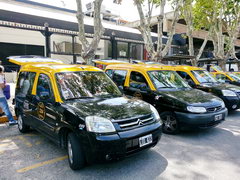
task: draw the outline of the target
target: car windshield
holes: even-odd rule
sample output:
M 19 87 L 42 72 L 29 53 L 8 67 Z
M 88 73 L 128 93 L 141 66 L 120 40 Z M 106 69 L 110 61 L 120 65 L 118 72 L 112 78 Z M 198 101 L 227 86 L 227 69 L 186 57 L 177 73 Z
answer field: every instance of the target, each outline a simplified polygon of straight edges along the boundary
M 103 96 L 121 96 L 121 92 L 108 76 L 105 73 L 101 72 L 87 72 L 80 71 L 76 72 L 69 72 L 57 73 L 56 75 L 56 79 L 58 86 L 60 92 L 63 99 L 66 100 L 72 99 L 89 98 Z
M 151 79 L 157 90 L 159 90 L 163 88 L 190 88 L 190 86 L 174 71 L 163 70 L 159 71 L 149 71 L 148 73 Z
M 240 77 L 234 74 L 230 73 L 227 74 L 236 81 L 240 81 Z
M 208 71 L 204 70 L 195 70 L 191 72 L 193 73 L 193 74 L 197 80 L 201 83 L 217 83 L 217 81 Z

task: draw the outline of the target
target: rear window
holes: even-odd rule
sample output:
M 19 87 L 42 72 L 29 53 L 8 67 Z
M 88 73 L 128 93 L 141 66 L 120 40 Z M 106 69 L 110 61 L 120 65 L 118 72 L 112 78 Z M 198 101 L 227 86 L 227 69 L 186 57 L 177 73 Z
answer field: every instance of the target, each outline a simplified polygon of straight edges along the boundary
M 23 71 L 19 73 L 18 80 L 16 88 L 16 96 L 26 97 L 26 95 L 30 95 L 32 91 L 33 85 L 35 79 L 36 73 L 34 72 L 27 72 Z

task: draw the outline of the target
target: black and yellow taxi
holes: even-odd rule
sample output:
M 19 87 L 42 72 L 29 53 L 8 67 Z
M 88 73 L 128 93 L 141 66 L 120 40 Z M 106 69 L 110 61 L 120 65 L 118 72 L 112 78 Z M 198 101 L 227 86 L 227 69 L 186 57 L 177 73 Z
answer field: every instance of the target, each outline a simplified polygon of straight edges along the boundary
M 101 70 L 93 66 L 79 65 L 72 65 L 53 63 L 28 64 L 22 66 L 19 73 L 16 87 L 15 98 L 16 99 L 15 112 L 18 118 L 18 125 L 20 132 L 27 132 L 30 127 L 37 130 L 55 142 L 61 147 L 66 147 L 68 151 L 69 163 L 72 169 L 80 169 L 87 163 L 98 161 L 118 159 L 150 148 L 156 145 L 161 137 L 161 128 L 162 124 L 157 110 L 151 105 L 143 101 L 125 97 L 109 77 Z M 31 60 L 22 58 L 22 62 Z
M 178 133 L 180 129 L 187 128 L 206 128 L 215 126 L 224 121 L 227 114 L 227 109 L 226 109 L 223 101 L 219 98 L 208 93 L 198 90 L 192 88 L 173 70 L 171 66 L 151 65 L 145 65 L 135 64 L 129 65 L 119 64 L 117 65 L 111 65 L 107 66 L 105 71 L 126 95 L 136 97 L 150 103 L 159 111 L 163 124 L 163 132 L 174 134 Z
M 227 83 L 232 84 L 238 86 L 240 86 L 240 77 L 239 77 L 233 73 L 231 72 L 224 72 L 218 71 L 220 72 L 212 72 L 211 74 L 219 81 L 223 83 Z
M 180 76 L 188 82 L 188 84 L 194 88 L 202 90 L 206 92 L 212 93 L 213 95 L 217 96 L 222 99 L 225 103 L 226 107 L 230 110 L 235 110 L 239 108 L 240 108 L 240 87 L 233 85 L 219 82 L 206 70 L 202 68 L 191 66 L 179 65 L 179 66 L 172 67 L 174 68 Z

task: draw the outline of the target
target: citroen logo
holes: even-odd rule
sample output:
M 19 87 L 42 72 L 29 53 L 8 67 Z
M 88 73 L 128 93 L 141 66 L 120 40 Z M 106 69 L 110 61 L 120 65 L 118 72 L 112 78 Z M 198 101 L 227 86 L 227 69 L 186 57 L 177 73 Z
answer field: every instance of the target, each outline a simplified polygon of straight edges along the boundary
M 143 125 L 143 122 L 139 119 L 137 120 L 138 124 L 139 125 Z

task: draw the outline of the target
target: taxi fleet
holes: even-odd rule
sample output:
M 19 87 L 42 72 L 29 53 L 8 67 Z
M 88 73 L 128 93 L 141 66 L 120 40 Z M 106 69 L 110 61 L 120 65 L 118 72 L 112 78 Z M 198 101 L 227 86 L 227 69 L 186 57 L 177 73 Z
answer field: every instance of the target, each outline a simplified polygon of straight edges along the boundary
M 213 95 L 193 88 L 186 83 L 177 73 L 184 71 L 187 75 L 192 76 L 190 67 L 186 68 L 180 66 L 176 67 L 160 65 L 132 64 L 119 64 L 117 65 L 110 65 L 106 67 L 105 71 L 113 80 L 124 93 L 124 94 L 136 97 L 152 104 L 158 110 L 163 121 L 163 125 L 162 127 L 164 132 L 174 134 L 178 133 L 180 129 L 187 128 L 207 128 L 215 126 L 224 121 L 227 114 L 227 110 L 222 99 Z
M 18 127 L 20 132 L 25 133 L 31 128 L 35 129 L 56 143 L 61 147 L 67 148 L 69 165 L 74 170 L 82 168 L 87 163 L 91 163 L 97 161 L 118 159 L 150 148 L 156 145 L 161 137 L 162 122 L 156 109 L 151 105 L 143 101 L 135 99 L 129 99 L 123 95 L 109 77 L 101 70 L 95 67 L 82 65 L 68 65 L 46 58 L 33 57 L 29 58 L 23 57 L 9 57 L 9 61 L 17 64 L 22 65 L 18 77 L 15 95 L 15 112 L 18 118 Z

